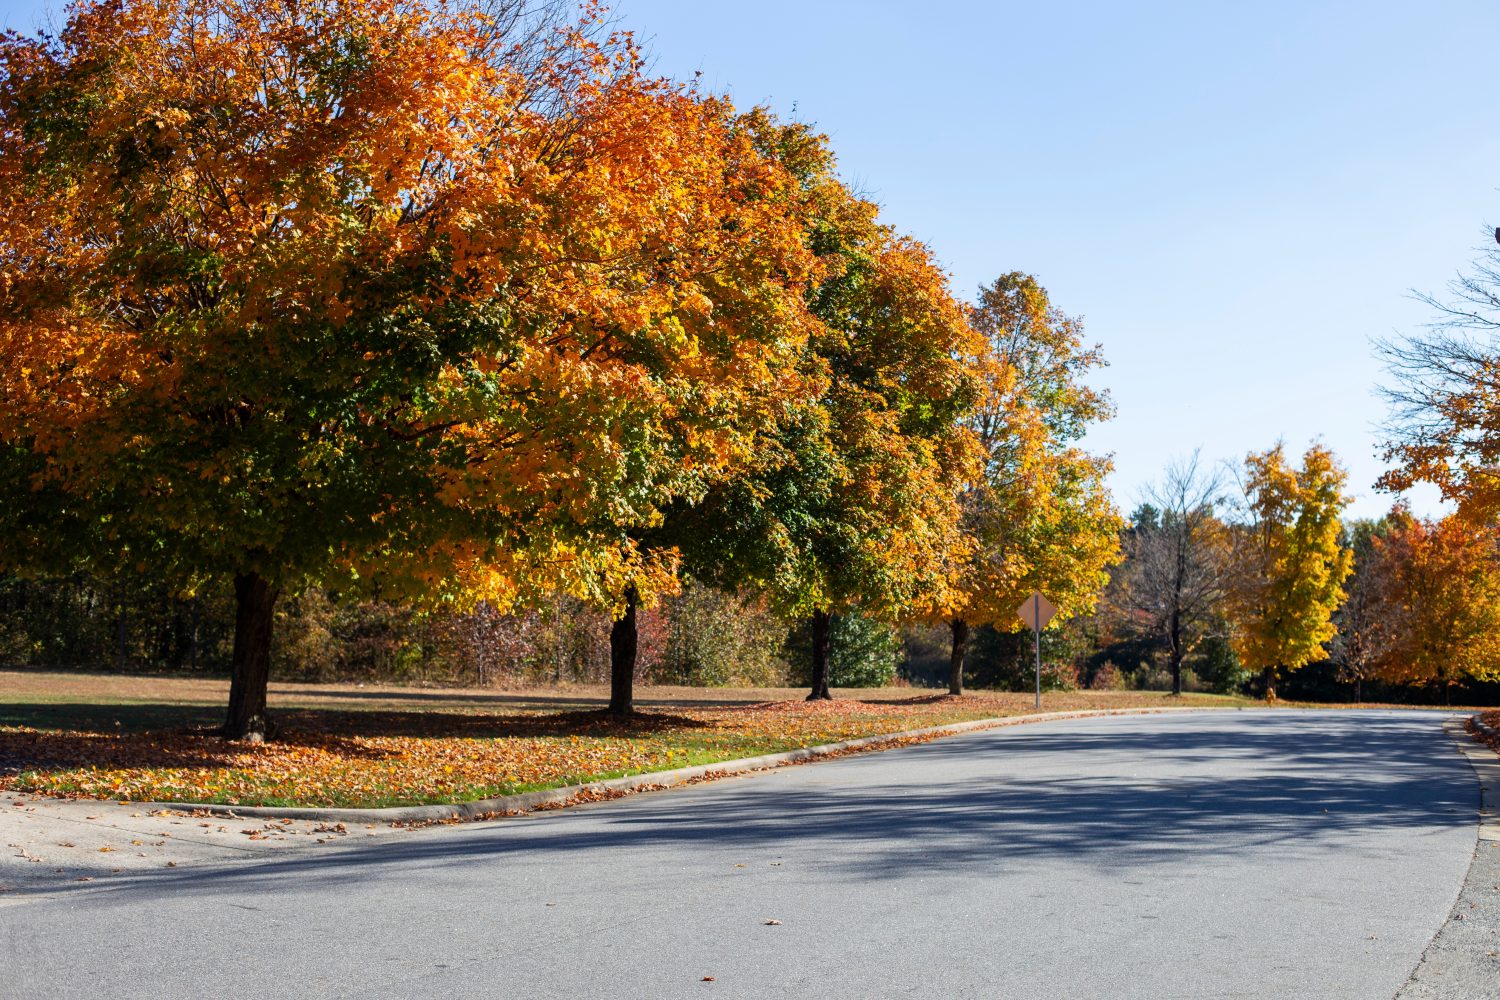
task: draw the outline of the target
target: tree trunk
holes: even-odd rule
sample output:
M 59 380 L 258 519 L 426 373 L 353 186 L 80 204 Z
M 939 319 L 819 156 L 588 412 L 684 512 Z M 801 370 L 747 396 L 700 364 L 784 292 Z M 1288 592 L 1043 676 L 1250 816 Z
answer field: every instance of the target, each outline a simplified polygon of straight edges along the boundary
M 190 646 L 190 669 L 196 673 L 199 665 L 200 631 L 199 621 L 200 613 L 199 598 L 195 595 L 192 600 L 190 626 L 191 631 Z
M 608 711 L 615 715 L 629 715 L 633 713 L 633 690 L 638 648 L 637 608 L 639 598 L 637 588 L 633 584 L 627 587 L 624 595 L 626 607 L 624 614 L 613 623 L 610 636 L 611 674 L 611 697 Z
M 812 685 L 810 694 L 806 700 L 833 700 L 829 688 L 829 633 L 832 613 L 825 611 L 814 611 L 812 615 Z
M 1356 696 L 1355 700 L 1356 704 L 1362 703 L 1362 678 L 1357 676 L 1355 681 L 1356 691 Z
M 1267 667 L 1263 669 L 1263 676 L 1265 691 L 1265 698 L 1268 702 L 1277 700 L 1276 685 L 1276 674 L 1277 672 L 1275 667 Z
M 965 620 L 955 617 L 950 623 L 952 635 L 952 642 L 950 660 L 949 694 L 957 696 L 963 694 L 963 671 L 970 633 L 970 628 Z
M 235 575 L 236 618 L 232 658 L 231 686 L 228 713 L 222 733 L 226 739 L 260 742 L 274 732 L 267 713 L 267 692 L 270 664 L 270 648 L 274 616 L 274 605 L 279 593 L 268 580 L 253 572 Z
M 120 597 L 116 619 L 116 638 L 115 667 L 117 671 L 124 672 L 127 667 L 127 624 L 124 597 Z
M 1183 660 L 1181 628 L 1181 616 L 1175 612 L 1171 616 L 1169 643 L 1169 661 L 1172 684 L 1172 696 L 1182 696 L 1182 664 Z

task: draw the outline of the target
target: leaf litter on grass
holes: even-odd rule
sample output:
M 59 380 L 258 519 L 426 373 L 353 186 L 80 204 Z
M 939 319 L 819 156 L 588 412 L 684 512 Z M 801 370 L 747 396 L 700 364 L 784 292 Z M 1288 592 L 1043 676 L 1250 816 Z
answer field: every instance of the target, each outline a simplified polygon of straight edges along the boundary
M 1024 714 L 1031 709 L 1031 695 L 905 696 L 895 692 L 887 699 L 692 706 L 619 718 L 599 712 L 521 712 L 502 714 L 443 712 L 287 710 L 279 713 L 279 736 L 260 744 L 228 743 L 209 730 L 180 729 L 139 733 L 0 727 L 0 790 L 89 798 L 243 805 L 378 806 L 467 801 L 630 774 L 646 773 L 893 733 L 985 717 Z M 1047 710 L 1162 707 L 1165 700 L 1156 694 L 1049 694 Z

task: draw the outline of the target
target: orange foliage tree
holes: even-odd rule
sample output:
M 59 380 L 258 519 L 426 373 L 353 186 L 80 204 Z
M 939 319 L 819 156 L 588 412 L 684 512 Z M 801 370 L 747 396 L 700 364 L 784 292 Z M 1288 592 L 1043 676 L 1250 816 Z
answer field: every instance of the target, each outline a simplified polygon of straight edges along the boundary
M 138 567 L 168 576 L 188 591 L 215 577 L 233 578 L 237 612 L 227 736 L 259 738 L 267 731 L 266 690 L 274 602 L 312 582 L 460 600 L 560 587 L 602 601 L 671 574 L 641 560 L 629 533 L 713 470 L 740 461 L 750 445 L 731 413 L 749 387 L 775 379 L 780 357 L 800 353 L 807 333 L 803 292 L 816 270 L 799 221 L 786 210 L 796 182 L 732 125 L 728 107 L 645 76 L 629 41 L 590 40 L 591 12 L 571 29 L 533 36 L 480 10 L 399 0 L 121 0 L 76 4 L 59 38 L 0 38 L 0 491 L 0 559 L 15 569 Z
M 1434 520 L 1417 518 L 1399 505 L 1389 517 L 1387 530 L 1372 537 L 1375 597 L 1371 614 L 1382 622 L 1380 647 L 1376 655 L 1377 668 L 1383 679 L 1408 684 L 1441 685 L 1446 696 L 1452 685 L 1465 679 L 1500 680 L 1500 541 L 1493 530 L 1456 515 Z
M 1391 409 L 1386 457 L 1397 464 L 1381 478 L 1379 486 L 1399 493 L 1420 482 L 1432 483 L 1472 521 L 1494 524 L 1500 517 L 1500 339 L 1500 248 L 1492 243 L 1474 265 L 1451 284 L 1448 298 L 1421 297 L 1438 314 L 1430 333 L 1380 345 L 1392 381 L 1383 390 Z
M 1098 349 L 1084 344 L 1081 322 L 1052 306 L 1045 289 L 1031 276 L 1013 271 L 983 288 L 970 320 L 987 345 L 974 364 L 985 388 L 977 408 L 965 421 L 984 452 L 983 472 L 961 492 L 965 531 L 971 543 L 967 559 L 960 550 L 952 599 L 941 610 L 952 631 L 949 692 L 960 695 L 970 627 L 984 623 L 1006 631 L 1019 627 L 1016 610 L 1029 593 L 1040 590 L 1059 606 L 1061 619 L 1091 612 L 1108 578 L 1108 568 L 1119 561 L 1122 522 L 1105 485 L 1110 460 L 1089 454 L 1077 445 L 1089 425 L 1113 415 L 1107 395 L 1087 385 L 1084 378 L 1105 363 Z

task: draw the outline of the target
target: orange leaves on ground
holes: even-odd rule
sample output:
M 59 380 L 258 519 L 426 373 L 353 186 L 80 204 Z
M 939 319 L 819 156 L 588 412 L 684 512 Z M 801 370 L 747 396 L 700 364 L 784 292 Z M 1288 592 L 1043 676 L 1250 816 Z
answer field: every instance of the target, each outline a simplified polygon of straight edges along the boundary
M 1500 711 L 1491 711 L 1482 714 L 1480 718 L 1482 722 L 1490 728 L 1490 733 L 1485 733 L 1471 723 L 1469 725 L 1469 732 L 1477 738 L 1491 747 L 1500 754 L 1500 735 L 1492 735 L 1500 730 Z

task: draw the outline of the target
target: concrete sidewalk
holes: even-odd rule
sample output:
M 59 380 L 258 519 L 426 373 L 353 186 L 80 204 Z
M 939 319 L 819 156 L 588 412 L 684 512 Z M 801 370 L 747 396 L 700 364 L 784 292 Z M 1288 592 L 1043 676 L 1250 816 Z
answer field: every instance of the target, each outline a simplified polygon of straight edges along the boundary
M 0 906 L 93 883 L 101 884 L 154 870 L 251 861 L 339 842 L 403 835 L 403 831 L 381 824 L 349 824 L 218 817 L 170 812 L 149 812 L 138 805 L 92 800 L 59 800 L 19 793 L 0 795 Z

